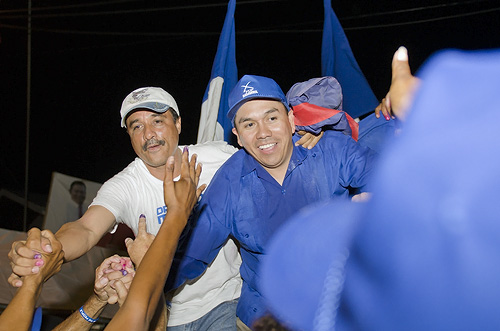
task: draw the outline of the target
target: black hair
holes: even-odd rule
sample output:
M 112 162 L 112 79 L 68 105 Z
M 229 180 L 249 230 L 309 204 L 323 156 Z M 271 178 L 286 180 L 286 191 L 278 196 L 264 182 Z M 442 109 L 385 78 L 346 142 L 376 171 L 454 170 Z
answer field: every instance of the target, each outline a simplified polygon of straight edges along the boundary
M 73 181 L 70 186 L 69 191 L 71 191 L 75 185 L 80 185 L 85 187 L 86 189 L 86 186 L 84 182 L 82 181 L 76 180 L 78 181 Z

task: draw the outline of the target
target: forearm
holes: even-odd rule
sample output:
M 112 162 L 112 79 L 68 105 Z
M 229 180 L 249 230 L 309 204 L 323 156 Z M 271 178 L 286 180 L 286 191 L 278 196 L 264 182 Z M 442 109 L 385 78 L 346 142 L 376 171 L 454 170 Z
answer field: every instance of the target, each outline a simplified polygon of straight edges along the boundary
M 104 207 L 100 206 L 91 206 L 79 220 L 64 224 L 56 234 L 57 239 L 62 243 L 66 261 L 70 261 L 80 257 L 94 247 L 104 234 L 111 229 L 115 221 L 114 215 Z
M 163 291 L 163 284 L 165 283 L 173 258 L 179 237 L 186 222 L 187 216 L 169 209 L 166 217 L 156 237 L 141 263 L 133 281 L 126 301 L 108 326 L 112 330 L 118 330 L 124 327 L 128 327 L 132 329 L 139 330 L 146 329 L 154 314 L 158 302 Z
M 84 331 L 89 330 L 92 326 L 94 324 L 84 319 L 79 310 L 76 310 L 73 314 L 55 328 L 54 327 L 53 331 Z M 106 301 L 102 301 L 94 294 L 92 294 L 82 307 L 86 315 L 93 319 L 97 319 L 100 315 L 104 309 L 107 303 Z
M 95 234 L 84 226 L 83 226 L 81 222 L 76 221 L 64 224 L 56 234 L 56 238 L 61 242 L 65 256 L 65 260 L 66 262 L 74 260 L 85 254 L 87 252 L 96 244 L 99 238 L 95 239 Z
M 7 307 L 0 316 L 0 331 L 21 330 L 28 330 L 30 326 L 33 316 L 35 304 L 41 292 L 42 284 L 41 277 L 32 276 L 29 280 L 25 277 L 23 285 L 17 292 Z
M 162 294 L 159 300 L 155 314 L 151 322 L 150 329 L 149 327 L 150 330 L 159 331 L 165 331 L 167 327 L 168 316 L 167 315 L 168 311 L 167 309 L 165 297 L 162 292 Z

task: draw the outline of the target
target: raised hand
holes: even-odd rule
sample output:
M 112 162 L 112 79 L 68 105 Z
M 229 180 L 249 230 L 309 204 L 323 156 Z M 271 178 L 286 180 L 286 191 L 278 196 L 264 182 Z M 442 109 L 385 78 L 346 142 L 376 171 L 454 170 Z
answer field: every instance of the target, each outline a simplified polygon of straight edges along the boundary
M 413 99 L 414 94 L 419 84 L 419 79 L 413 76 L 409 66 L 407 49 L 402 46 L 394 53 L 392 64 L 392 77 L 390 90 L 380 104 L 375 110 L 376 117 L 379 118 L 381 112 L 387 121 L 392 117 L 396 116 L 402 120 L 406 120 L 407 112 Z
M 192 155 L 190 162 L 188 159 L 188 150 L 185 148 L 182 155 L 181 170 L 181 178 L 177 181 L 173 181 L 174 161 L 173 155 L 167 161 L 163 186 L 164 188 L 164 200 L 167 207 L 167 213 L 172 212 L 179 212 L 186 216 L 185 219 L 190 215 L 192 209 L 206 186 L 205 183 L 198 188 L 197 187 L 201 170 L 201 164 L 196 165 L 197 154 Z

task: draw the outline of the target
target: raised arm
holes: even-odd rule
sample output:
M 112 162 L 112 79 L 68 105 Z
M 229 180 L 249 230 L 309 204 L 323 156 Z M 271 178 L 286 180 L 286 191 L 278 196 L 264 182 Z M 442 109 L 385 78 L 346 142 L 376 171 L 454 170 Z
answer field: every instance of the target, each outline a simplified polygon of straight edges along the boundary
M 201 165 L 196 166 L 196 156 L 192 157 L 191 162 L 188 161 L 188 152 L 184 151 L 182 158 L 181 177 L 178 182 L 173 181 L 174 158 L 170 157 L 167 162 L 164 183 L 164 195 L 167 212 L 165 219 L 151 246 L 142 260 L 125 302 L 108 326 L 109 330 L 131 329 L 136 330 L 146 330 L 153 316 L 163 290 L 163 286 L 167 277 L 177 245 L 178 240 L 194 205 L 205 186 L 196 189 L 201 171 Z
M 39 229 L 33 228 L 28 233 L 28 237 L 25 243 L 28 248 L 35 251 L 34 256 L 35 260 L 44 262 L 39 268 L 39 272 L 23 277 L 21 286 L 7 307 L 0 316 L 0 330 L 28 330 L 32 320 L 35 304 L 41 292 L 43 282 L 59 271 L 63 262 L 64 253 L 60 244 L 49 230 L 40 231 Z M 52 252 L 36 251 L 36 248 L 44 237 L 44 242 L 51 243 Z

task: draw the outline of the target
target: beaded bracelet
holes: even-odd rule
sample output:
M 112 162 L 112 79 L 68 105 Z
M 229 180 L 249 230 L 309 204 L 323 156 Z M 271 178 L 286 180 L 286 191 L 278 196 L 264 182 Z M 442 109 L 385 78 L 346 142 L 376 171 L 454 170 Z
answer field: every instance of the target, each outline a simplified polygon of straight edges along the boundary
M 84 306 L 80 307 L 79 311 L 81 315 L 87 322 L 94 323 L 98 321 L 100 319 L 98 318 L 94 319 L 89 316 L 84 312 L 83 307 Z

